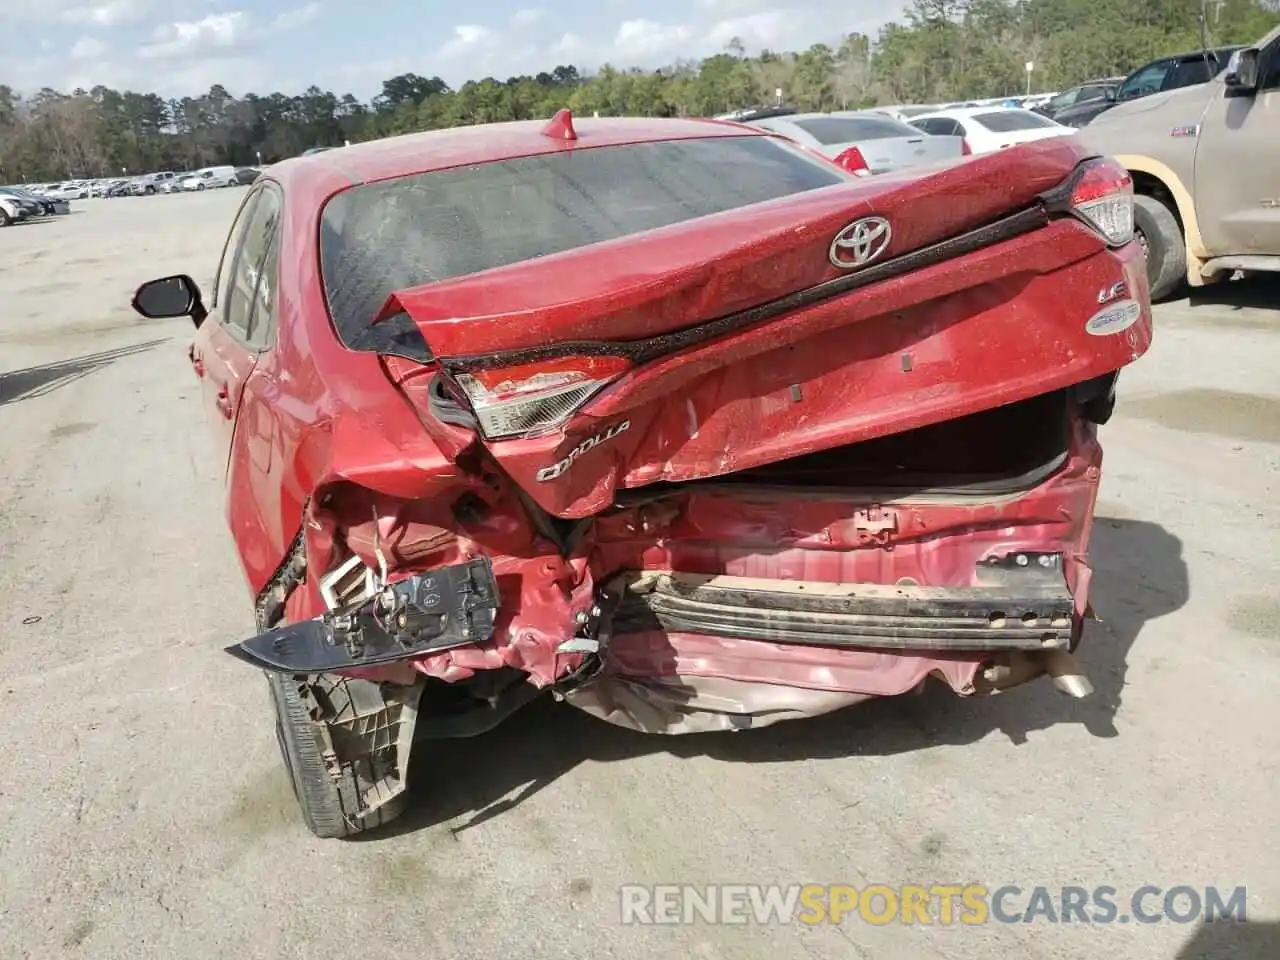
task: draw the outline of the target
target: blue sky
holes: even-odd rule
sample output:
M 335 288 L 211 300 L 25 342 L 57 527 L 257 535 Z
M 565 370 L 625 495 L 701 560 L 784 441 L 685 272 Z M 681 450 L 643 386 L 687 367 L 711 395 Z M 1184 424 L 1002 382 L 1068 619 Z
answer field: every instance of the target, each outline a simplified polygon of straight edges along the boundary
M 440 76 L 456 87 L 467 80 L 534 72 L 567 62 L 590 70 L 602 64 L 651 67 L 719 51 L 732 36 L 740 37 L 749 50 L 802 48 L 853 31 L 873 32 L 899 13 L 903 0 L 489 0 L 483 3 L 440 3 L 429 0 L 0 0 L 0 81 L 28 93 L 46 85 L 65 90 L 102 83 L 122 89 L 153 90 L 168 96 L 201 93 L 217 81 L 239 96 L 247 90 L 297 92 L 312 84 L 366 99 L 378 92 L 382 78 L 405 72 Z

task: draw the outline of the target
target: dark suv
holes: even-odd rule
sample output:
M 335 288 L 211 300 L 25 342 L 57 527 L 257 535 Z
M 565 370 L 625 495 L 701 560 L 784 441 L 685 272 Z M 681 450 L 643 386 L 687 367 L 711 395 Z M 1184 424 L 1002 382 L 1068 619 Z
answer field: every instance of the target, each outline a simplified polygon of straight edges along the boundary
M 1054 121 L 1068 126 L 1081 127 L 1116 104 L 1161 92 L 1207 82 L 1225 68 L 1231 56 L 1241 46 L 1232 46 L 1175 55 L 1154 60 L 1131 72 L 1120 84 L 1113 94 L 1062 109 L 1053 115 Z
M 1045 103 L 1032 110 L 1053 120 L 1060 113 L 1070 108 L 1090 103 L 1105 101 L 1109 95 L 1113 95 L 1125 78 L 1121 77 L 1088 80 L 1070 88 L 1055 96 Z

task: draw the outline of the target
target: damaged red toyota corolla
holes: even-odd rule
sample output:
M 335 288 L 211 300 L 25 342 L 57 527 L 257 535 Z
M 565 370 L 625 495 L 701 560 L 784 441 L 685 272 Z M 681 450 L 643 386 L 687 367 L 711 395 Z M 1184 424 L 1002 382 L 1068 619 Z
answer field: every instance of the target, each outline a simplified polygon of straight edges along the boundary
M 1089 579 L 1086 552 L 1102 457 L 1095 430 L 1111 413 L 1118 370 L 1146 351 L 1152 334 L 1145 273 L 1132 239 L 1131 186 L 1125 172 L 1065 137 L 932 167 L 861 179 L 767 132 L 715 121 L 603 119 L 575 123 L 565 112 L 550 121 L 445 130 L 365 144 L 278 164 L 260 178 L 239 211 L 207 301 L 189 277 L 163 278 L 140 287 L 133 306 L 147 317 L 191 315 L 199 328 L 190 355 L 210 407 L 226 472 L 228 518 L 255 601 L 261 634 L 229 650 L 267 673 L 282 750 L 309 828 L 330 837 L 380 825 L 400 811 L 414 739 L 474 735 L 546 690 L 610 722 L 658 733 L 746 729 L 911 690 L 933 676 L 963 695 L 995 691 L 1045 673 L 1070 694 L 1088 692 L 1070 654 L 1080 637 Z

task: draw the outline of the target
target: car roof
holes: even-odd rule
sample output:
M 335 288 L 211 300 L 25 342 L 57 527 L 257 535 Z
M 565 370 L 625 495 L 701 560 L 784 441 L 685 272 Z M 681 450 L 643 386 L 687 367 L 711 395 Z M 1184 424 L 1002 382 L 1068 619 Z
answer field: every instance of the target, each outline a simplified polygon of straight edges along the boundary
M 307 156 L 287 159 L 270 167 L 269 176 L 284 186 L 330 192 L 352 185 L 460 166 L 554 153 L 567 150 L 703 137 L 770 135 L 765 130 L 735 122 L 706 119 L 631 118 L 586 118 L 572 120 L 577 137 L 573 142 L 543 134 L 548 120 L 518 121 L 440 129 L 354 144 Z

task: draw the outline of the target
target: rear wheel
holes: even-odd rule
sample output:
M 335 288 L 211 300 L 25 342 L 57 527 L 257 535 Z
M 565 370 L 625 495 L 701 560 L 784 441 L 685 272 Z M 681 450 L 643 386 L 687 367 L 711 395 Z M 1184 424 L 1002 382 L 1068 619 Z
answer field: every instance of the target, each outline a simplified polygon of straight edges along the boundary
M 1172 211 L 1161 201 L 1151 196 L 1139 195 L 1134 197 L 1134 216 L 1135 236 L 1141 245 L 1146 263 L 1151 299 L 1156 300 L 1166 299 L 1179 290 L 1186 277 L 1187 266 L 1185 239 L 1177 220 Z
M 306 825 L 319 838 L 341 838 L 383 825 L 402 813 L 405 801 L 405 775 L 421 686 L 402 687 L 334 676 L 293 677 L 271 672 L 267 676 L 275 714 L 277 741 Z

